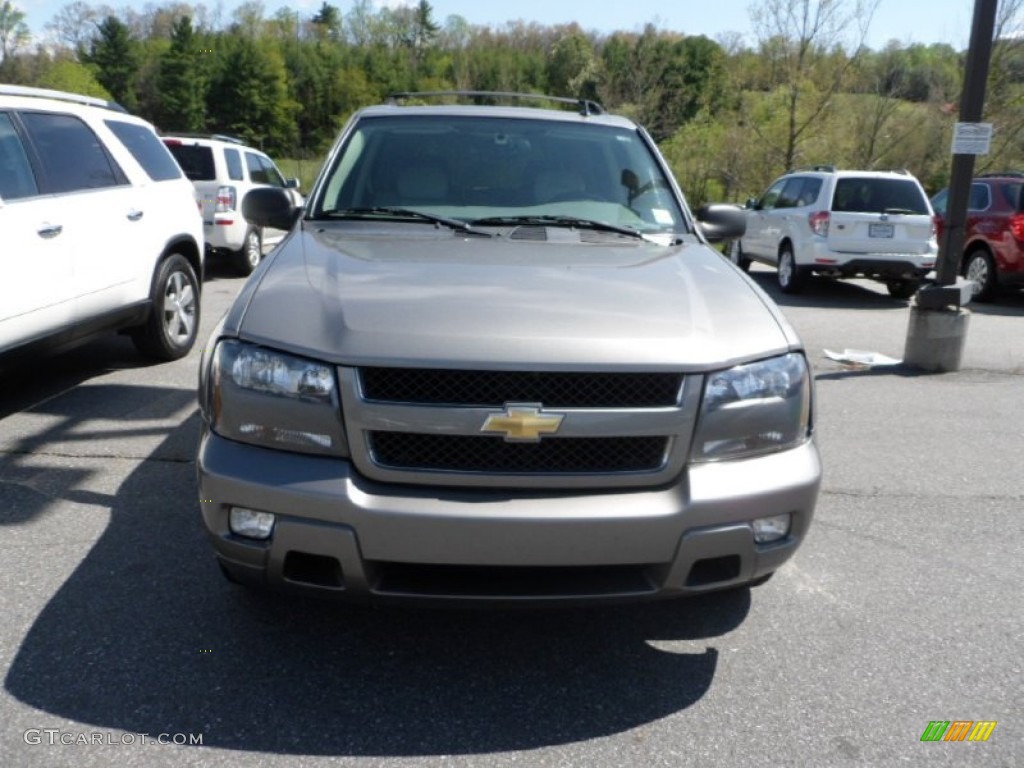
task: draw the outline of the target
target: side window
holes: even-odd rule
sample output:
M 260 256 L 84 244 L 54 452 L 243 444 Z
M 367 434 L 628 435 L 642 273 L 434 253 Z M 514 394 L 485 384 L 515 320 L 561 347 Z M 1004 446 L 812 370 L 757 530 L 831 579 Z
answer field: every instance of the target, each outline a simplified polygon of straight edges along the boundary
M 244 180 L 243 165 L 242 167 L 241 156 L 239 150 L 230 148 L 224 148 L 224 154 L 228 171 L 228 175 L 231 180 L 240 181 Z
M 1004 198 L 1013 211 L 1017 212 L 1021 210 L 1021 196 L 1022 184 L 1016 183 L 1008 184 L 1002 187 L 1002 193 Z
M 45 176 L 45 192 L 60 193 L 110 187 L 124 183 L 124 174 L 113 162 L 92 130 L 76 116 L 47 113 L 22 113 L 22 119 L 30 138 L 37 150 Z
M 787 180 L 784 179 L 777 182 L 770 187 L 761 198 L 759 207 L 764 210 L 769 210 L 775 208 Z
M 164 181 L 182 178 L 182 171 L 173 157 L 164 145 L 148 127 L 144 125 L 113 120 L 106 120 L 106 125 L 128 150 L 151 179 L 155 181 Z
M 39 193 L 28 157 L 9 115 L 0 113 L 0 199 L 11 200 L 33 196 Z
M 776 202 L 775 208 L 788 208 L 797 206 L 801 195 L 801 191 L 804 185 L 804 178 L 800 177 L 795 177 L 788 180 L 785 185 Z
M 806 206 L 811 205 L 817 200 L 820 193 L 823 182 L 821 178 L 805 178 L 796 203 L 797 206 Z
M 948 199 L 948 190 L 943 190 L 934 196 L 931 201 L 932 206 L 936 214 L 945 215 Z
M 267 183 L 280 187 L 285 187 L 284 178 L 272 161 L 265 157 L 261 157 L 260 160 L 267 178 Z
M 245 154 L 246 166 L 249 171 L 250 181 L 257 184 L 271 184 L 259 156 L 252 153 L 246 152 Z
M 989 187 L 985 184 L 980 184 L 976 183 L 972 184 L 968 206 L 969 210 L 978 211 L 984 211 L 990 207 L 990 202 Z

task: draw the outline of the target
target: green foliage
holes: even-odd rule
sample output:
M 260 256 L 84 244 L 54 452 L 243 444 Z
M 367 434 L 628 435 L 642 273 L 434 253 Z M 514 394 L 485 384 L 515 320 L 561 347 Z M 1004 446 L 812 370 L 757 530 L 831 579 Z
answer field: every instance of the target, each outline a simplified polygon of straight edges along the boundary
M 222 38 L 222 62 L 211 82 L 210 90 L 208 127 L 215 131 L 238 136 L 271 153 L 282 153 L 297 147 L 298 136 L 295 118 L 300 106 L 291 96 L 287 72 L 282 55 L 276 42 L 269 40 L 254 40 L 241 33 Z
M 200 42 L 193 29 L 191 17 L 183 16 L 176 21 L 171 29 L 171 39 L 169 49 L 159 58 L 159 73 L 157 79 L 157 91 L 160 97 L 157 106 L 157 123 L 164 131 L 180 131 L 195 132 L 202 131 L 205 126 L 207 81 Z
M 751 6 L 756 42 L 748 47 L 737 38 L 715 41 L 647 25 L 640 31 L 598 35 L 573 24 L 550 27 L 521 21 L 491 28 L 452 16 L 439 23 L 429 0 L 400 4 L 355 0 L 343 5 L 323 0 L 315 11 L 283 6 L 269 17 L 261 0 L 246 0 L 231 13 L 228 25 L 205 7 L 174 0 L 136 12 L 78 0 L 66 4 L 48 26 L 55 46 L 28 50 L 22 15 L 10 0 L 0 0 L 0 75 L 6 81 L 111 97 L 165 129 L 235 133 L 278 156 L 321 157 L 351 113 L 396 91 L 463 89 L 584 96 L 642 123 L 663 148 L 692 203 L 715 199 L 739 201 L 756 194 L 791 165 L 830 163 L 852 168 L 908 167 L 933 192 L 948 180 L 950 134 L 957 112 L 965 55 L 946 45 L 904 45 L 895 40 L 875 52 L 856 43 L 865 21 L 854 12 L 871 6 L 871 0 L 763 0 Z M 977 170 L 1024 168 L 1024 38 L 1006 35 L 995 43 L 985 117 L 996 124 L 992 153 L 977 160 Z M 314 174 L 305 168 L 298 175 L 309 184 Z
M 93 41 L 84 60 L 95 67 L 97 80 L 110 93 L 113 98 L 128 110 L 133 112 L 137 110 L 139 102 L 136 87 L 140 58 L 139 43 L 131 36 L 129 28 L 117 17 L 112 15 L 104 18 L 98 27 L 98 37 Z
M 109 100 L 113 97 L 98 81 L 90 68 L 71 58 L 61 58 L 47 67 L 37 80 L 39 87 L 96 97 Z

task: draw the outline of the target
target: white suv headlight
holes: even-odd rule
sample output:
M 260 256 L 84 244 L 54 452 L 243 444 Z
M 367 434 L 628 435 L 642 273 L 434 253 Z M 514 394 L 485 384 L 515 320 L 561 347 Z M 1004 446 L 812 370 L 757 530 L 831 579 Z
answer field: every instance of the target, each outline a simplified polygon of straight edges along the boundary
M 214 431 L 229 439 L 283 450 L 343 456 L 348 454 L 344 436 L 334 370 L 326 364 L 234 340 L 223 340 L 218 343 L 212 359 L 210 377 L 210 418 Z
M 708 375 L 694 442 L 692 461 L 706 461 L 746 457 L 782 450 L 796 446 L 809 438 L 811 426 L 811 382 L 806 359 L 801 353 L 791 353 L 779 357 L 735 367 Z

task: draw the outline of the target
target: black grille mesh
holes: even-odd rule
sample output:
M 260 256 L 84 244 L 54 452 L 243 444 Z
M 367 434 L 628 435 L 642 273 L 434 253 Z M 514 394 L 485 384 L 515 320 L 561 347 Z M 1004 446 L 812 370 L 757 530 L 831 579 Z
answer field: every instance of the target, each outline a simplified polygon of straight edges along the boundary
M 510 443 L 499 437 L 442 435 L 388 432 L 375 432 L 368 435 L 371 453 L 376 463 L 389 468 L 415 470 L 431 470 L 498 474 L 531 473 L 551 474 L 564 473 L 610 473 L 656 471 L 662 468 L 667 451 L 667 437 L 552 438 L 536 443 Z
M 369 367 L 360 370 L 363 397 L 371 401 L 440 405 L 501 406 L 509 402 L 538 402 L 549 408 L 581 407 L 611 408 L 670 407 L 677 404 L 683 377 L 678 373 L 627 373 L 474 371 Z

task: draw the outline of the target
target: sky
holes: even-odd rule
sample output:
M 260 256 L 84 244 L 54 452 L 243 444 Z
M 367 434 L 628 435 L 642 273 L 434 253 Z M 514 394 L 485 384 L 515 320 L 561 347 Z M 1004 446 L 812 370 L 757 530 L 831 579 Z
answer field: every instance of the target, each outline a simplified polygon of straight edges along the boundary
M 470 24 L 500 26 L 509 21 L 523 20 L 548 26 L 576 21 L 583 29 L 607 34 L 614 31 L 640 31 L 648 22 L 660 29 L 717 39 L 724 34 L 739 33 L 749 45 L 756 41 L 751 31 L 750 10 L 759 0 L 632 0 L 626 2 L 603 0 L 521 0 L 510 2 L 482 2 L 478 0 L 431 0 L 435 20 L 442 22 L 449 15 L 462 15 Z M 906 45 L 914 43 L 948 43 L 959 49 L 967 48 L 974 5 L 973 0 L 927 0 L 927 5 L 917 0 L 879 0 L 866 41 L 871 48 L 880 49 L 891 39 Z M 45 34 L 45 25 L 69 0 L 11 0 L 24 13 L 31 32 L 38 38 Z M 320 7 L 322 0 L 293 0 L 289 2 L 263 0 L 268 16 L 281 7 L 294 8 L 304 15 L 311 15 Z M 140 10 L 148 4 L 163 5 L 159 0 L 106 0 L 106 4 L 119 8 L 128 6 Z M 221 0 L 226 19 L 241 0 Z M 345 14 L 352 8 L 352 0 L 330 0 Z M 374 0 L 374 6 L 406 2 L 411 0 Z M 206 0 L 206 6 L 213 8 L 219 0 Z M 90 5 L 101 5 L 101 0 L 85 0 Z

